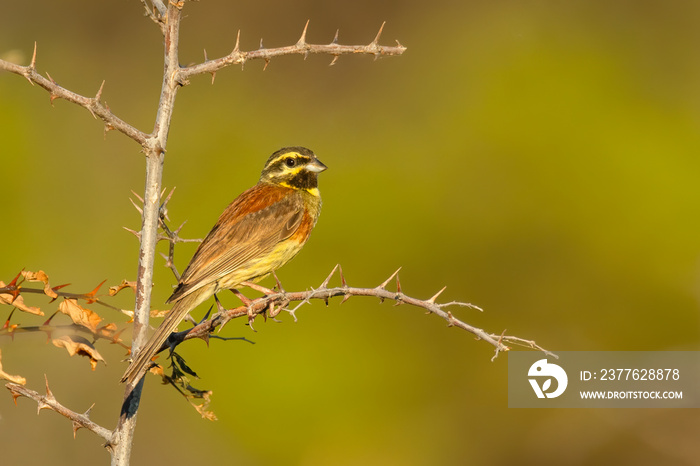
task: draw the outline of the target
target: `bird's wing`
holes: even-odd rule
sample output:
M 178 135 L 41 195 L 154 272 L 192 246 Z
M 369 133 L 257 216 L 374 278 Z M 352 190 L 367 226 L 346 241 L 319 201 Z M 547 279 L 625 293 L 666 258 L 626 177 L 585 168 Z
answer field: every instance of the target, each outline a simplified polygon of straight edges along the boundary
M 217 280 L 236 270 L 247 266 L 251 261 L 261 257 L 270 252 L 276 244 L 290 237 L 297 229 L 303 220 L 304 204 L 301 197 L 279 189 L 257 185 L 239 196 L 223 213 L 216 224 L 201 244 L 181 277 L 180 284 L 167 302 L 175 302 L 202 286 Z

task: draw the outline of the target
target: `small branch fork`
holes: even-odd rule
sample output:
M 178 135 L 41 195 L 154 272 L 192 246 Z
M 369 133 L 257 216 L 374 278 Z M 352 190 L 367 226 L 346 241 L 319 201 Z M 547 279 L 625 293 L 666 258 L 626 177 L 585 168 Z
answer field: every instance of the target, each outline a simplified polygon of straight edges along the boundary
M 158 214 L 159 226 L 164 232 L 157 235 L 158 242 L 166 240 L 169 244 L 169 251 L 167 255 L 162 253 L 160 254 L 166 262 L 165 266 L 170 269 L 177 280 L 180 281 L 180 275 L 174 263 L 175 245 L 179 243 L 201 243 L 203 239 L 195 238 L 183 238 L 178 235 L 186 223 L 186 221 L 182 223 L 175 230 L 171 230 L 166 221 L 171 221 L 169 220 L 167 207 L 174 193 L 175 189 L 174 187 L 168 194 L 160 205 Z M 133 191 L 132 194 L 140 201 L 140 205 L 132 199 L 130 199 L 135 209 L 143 216 L 143 198 Z M 140 232 L 126 227 L 122 227 L 127 231 L 131 233 L 138 238 L 140 238 Z M 162 200 L 166 190 L 162 189 L 160 197 Z
M 402 291 L 398 273 L 400 268 L 381 284 L 373 288 L 360 288 L 348 286 L 340 266 L 336 265 L 328 276 L 318 288 L 299 292 L 286 292 L 277 279 L 277 291 L 269 290 L 264 296 L 251 300 L 247 304 L 231 309 L 225 309 L 218 304 L 219 312 L 190 329 L 172 334 L 161 349 L 170 348 L 171 350 L 184 341 L 193 338 L 201 338 L 207 342 L 215 329 L 219 326 L 223 327 L 230 319 L 247 316 L 250 324 L 259 313 L 273 318 L 283 310 L 289 312 L 296 321 L 296 310 L 313 299 L 319 299 L 326 302 L 333 297 L 343 297 L 342 303 L 355 296 L 372 296 L 383 300 L 394 300 L 396 306 L 404 304 L 425 309 L 427 313 L 436 315 L 447 321 L 448 326 L 459 328 L 475 335 L 477 339 L 484 340 L 496 348 L 492 361 L 501 353 L 511 349 L 507 344 L 522 346 L 541 351 L 550 356 L 556 356 L 532 341 L 509 335 L 488 333 L 482 329 L 472 326 L 457 318 L 445 308 L 452 306 L 466 307 L 481 311 L 479 307 L 472 304 L 454 301 L 440 304 L 436 300 L 445 288 L 443 288 L 426 301 L 408 296 Z M 337 271 L 341 281 L 341 286 L 328 288 L 328 284 Z M 394 279 L 396 283 L 396 291 L 390 291 L 386 287 Z M 286 308 L 290 302 L 300 302 L 291 309 Z M 256 285 L 257 290 L 265 290 Z

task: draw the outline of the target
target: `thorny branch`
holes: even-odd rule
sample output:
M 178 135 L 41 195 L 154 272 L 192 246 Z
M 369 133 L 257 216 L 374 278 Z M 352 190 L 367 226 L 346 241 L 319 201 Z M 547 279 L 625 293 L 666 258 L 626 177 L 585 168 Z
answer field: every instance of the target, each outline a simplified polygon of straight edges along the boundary
M 46 394 L 42 395 L 37 392 L 15 383 L 8 383 L 4 385 L 11 393 L 16 405 L 17 399 L 22 396 L 32 399 L 37 403 L 37 415 L 44 409 L 49 409 L 54 411 L 71 420 L 72 422 L 74 438 L 79 428 L 86 428 L 104 439 L 109 443 L 112 437 L 112 432 L 90 420 L 89 416 L 92 406 L 83 413 L 77 413 L 67 408 L 57 401 L 50 389 L 48 383 L 48 379 L 46 379 Z
M 266 68 L 272 58 L 287 55 L 304 55 L 305 60 L 309 54 L 322 54 L 334 56 L 330 65 L 334 65 L 341 55 L 359 54 L 372 55 L 376 59 L 382 56 L 390 56 L 401 55 L 407 49 L 397 41 L 397 46 L 382 46 L 378 43 L 386 23 L 383 23 L 373 41 L 366 45 L 342 45 L 338 44 L 339 31 L 336 31 L 334 38 L 329 44 L 309 44 L 306 39 L 309 22 L 308 20 L 296 45 L 274 48 L 263 48 L 261 39 L 260 49 L 247 52 L 240 50 L 240 29 L 238 32 L 234 49 L 230 54 L 217 59 L 209 60 L 205 52 L 205 62 L 180 69 L 178 82 L 184 85 L 188 84 L 188 78 L 195 75 L 206 73 L 212 74 L 212 83 L 217 71 L 223 68 L 234 64 L 244 66 L 249 60 L 264 59 Z
M 540 346 L 536 342 L 509 335 L 488 333 L 482 329 L 472 326 L 457 318 L 445 308 L 452 306 L 465 307 L 481 311 L 479 307 L 469 303 L 457 302 L 440 303 L 436 301 L 445 288 L 443 288 L 430 298 L 425 300 L 410 297 L 402 291 L 398 273 L 400 268 L 381 284 L 373 288 L 350 287 L 347 283 L 340 266 L 336 265 L 328 276 L 318 288 L 299 292 L 289 292 L 284 290 L 277 280 L 277 291 L 270 290 L 263 296 L 252 300 L 245 305 L 230 309 L 219 308 L 219 312 L 190 329 L 172 334 L 160 350 L 168 348 L 172 350 L 183 341 L 198 338 L 208 341 L 216 327 L 222 327 L 231 319 L 247 316 L 250 324 L 258 314 L 273 318 L 283 310 L 291 314 L 296 321 L 296 311 L 303 305 L 314 299 L 324 300 L 327 306 L 330 298 L 343 296 L 341 304 L 354 296 L 372 296 L 383 300 L 394 300 L 396 306 L 404 304 L 425 309 L 428 314 L 433 314 L 446 320 L 449 326 L 457 327 L 475 335 L 477 339 L 484 340 L 496 348 L 492 361 L 500 353 L 511 349 L 507 344 L 522 346 L 541 351 L 550 356 L 556 356 Z M 342 286 L 328 288 L 328 284 L 337 271 Z M 394 279 L 396 284 L 396 291 L 390 291 L 386 287 Z M 296 306 L 290 309 L 286 307 L 292 302 L 299 302 Z
M 49 92 L 51 106 L 56 99 L 63 99 L 76 104 L 88 110 L 95 119 L 100 118 L 105 123 L 105 132 L 112 130 L 118 130 L 143 146 L 147 142 L 148 135 L 132 126 L 113 114 L 107 105 L 101 101 L 105 81 L 103 81 L 94 97 L 86 97 L 71 91 L 57 84 L 55 80 L 47 73 L 47 78 L 36 71 L 37 46 L 35 42 L 31 61 L 29 65 L 22 66 L 0 59 L 0 70 L 5 70 L 25 77 L 32 85 L 36 84 Z
M 187 67 L 178 66 L 168 80 L 180 86 L 188 85 L 190 77 L 210 72 L 214 83 L 216 72 L 233 64 L 244 66 L 247 61 L 264 59 L 266 68 L 272 58 L 288 55 L 304 55 L 304 59 L 310 54 L 323 54 L 333 56 L 332 66 L 341 55 L 359 54 L 372 55 L 376 59 L 383 56 L 401 55 L 407 48 L 397 42 L 397 46 L 383 46 L 378 43 L 386 23 L 383 23 L 373 41 L 366 45 L 342 45 L 338 43 L 338 31 L 330 44 L 310 44 L 305 41 L 309 22 L 307 21 L 300 38 L 294 45 L 275 48 L 265 48 L 261 46 L 258 50 L 240 51 L 240 30 L 238 33 L 235 46 L 230 54 L 220 58 L 209 60 L 205 54 L 205 62 Z M 151 135 L 139 130 L 113 114 L 108 105 L 101 100 L 105 84 L 104 80 L 94 97 L 86 97 L 71 91 L 59 85 L 47 72 L 45 77 L 38 73 L 36 68 L 37 58 L 37 44 L 35 43 L 30 65 L 23 66 L 0 59 L 0 69 L 25 77 L 33 85 L 38 85 L 49 92 L 51 105 L 57 99 L 63 99 L 78 105 L 88 110 L 94 118 L 102 120 L 105 126 L 105 133 L 112 130 L 117 130 L 135 141 L 147 150 L 157 135 L 159 128 L 155 128 Z M 165 33 L 165 8 L 160 0 L 153 2 L 154 8 L 149 8 L 146 2 L 142 0 L 149 17 L 158 24 Z

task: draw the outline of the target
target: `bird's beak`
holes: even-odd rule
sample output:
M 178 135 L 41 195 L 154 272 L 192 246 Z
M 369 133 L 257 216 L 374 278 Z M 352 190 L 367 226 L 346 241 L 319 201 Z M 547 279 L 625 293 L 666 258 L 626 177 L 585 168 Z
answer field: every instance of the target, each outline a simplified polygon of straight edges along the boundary
M 319 173 L 326 170 L 327 168 L 328 167 L 318 160 L 319 159 L 314 158 L 313 161 L 308 164 L 307 164 L 306 168 L 310 171 L 312 172 Z

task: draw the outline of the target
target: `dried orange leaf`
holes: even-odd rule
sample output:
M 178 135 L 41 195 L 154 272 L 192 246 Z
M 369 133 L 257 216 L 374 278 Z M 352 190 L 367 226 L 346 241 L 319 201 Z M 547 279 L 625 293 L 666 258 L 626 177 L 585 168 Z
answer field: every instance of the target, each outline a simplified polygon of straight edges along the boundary
M 26 271 L 23 270 L 21 273 L 25 280 L 32 282 L 40 282 L 44 283 L 44 294 L 54 299 L 58 297 L 57 293 L 52 289 L 49 283 L 49 279 L 47 275 L 44 271 L 40 270 L 38 272 Z
M 69 315 L 73 322 L 83 326 L 95 332 L 99 323 L 103 320 L 98 314 L 88 309 L 84 308 L 78 304 L 76 299 L 65 298 L 58 306 L 59 311 L 67 315 Z
M 65 347 L 70 356 L 79 355 L 88 357 L 90 360 L 90 364 L 93 371 L 96 370 L 97 362 L 101 361 L 106 364 L 103 358 L 89 341 L 81 337 L 75 336 L 71 337 L 66 335 L 56 339 L 52 339 L 52 343 L 57 347 Z
M 23 377 L 17 375 L 13 375 L 7 374 L 2 368 L 1 356 L 2 358 L 1 351 L 0 352 L 0 379 L 4 379 L 21 385 L 25 385 L 27 380 Z
M 135 291 L 136 289 L 136 283 L 135 281 L 131 281 L 123 280 L 119 285 L 113 286 L 109 288 L 109 294 L 110 296 L 114 296 L 118 293 L 125 288 L 130 288 Z
M 161 318 L 167 315 L 170 311 L 171 310 L 156 310 L 154 309 L 149 312 L 149 316 L 152 318 Z M 126 315 L 130 318 L 129 322 L 133 322 L 134 312 L 135 311 L 131 310 L 121 309 L 121 312 Z
M 97 329 L 96 334 L 99 337 L 112 341 L 112 343 L 118 343 L 122 341 L 118 336 L 125 329 L 119 330 L 118 329 L 117 325 L 113 323 L 109 323 Z
M 188 400 L 190 403 L 204 419 L 212 421 L 218 420 L 218 419 L 214 412 L 209 410 L 208 409 L 211 402 L 212 391 L 200 391 L 195 395 L 198 395 L 194 398 L 202 398 L 204 401 L 200 404 L 196 403 L 192 398 L 188 397 Z
M 26 305 L 22 296 L 20 295 L 15 297 L 11 294 L 7 293 L 2 293 L 4 294 L 0 294 L 0 304 L 7 304 L 16 307 L 22 311 L 41 316 L 45 314 L 39 309 L 41 308 Z M 0 280 L 0 289 L 6 285 Z

